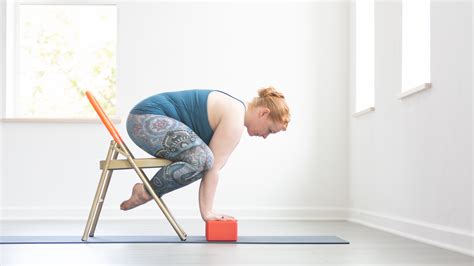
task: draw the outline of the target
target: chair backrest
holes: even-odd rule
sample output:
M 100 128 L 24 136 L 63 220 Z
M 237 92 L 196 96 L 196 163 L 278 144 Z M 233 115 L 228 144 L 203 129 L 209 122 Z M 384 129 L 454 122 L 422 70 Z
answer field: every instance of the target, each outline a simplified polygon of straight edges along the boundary
M 115 141 L 119 144 L 123 144 L 123 141 L 120 135 L 112 122 L 103 110 L 102 108 L 94 96 L 90 91 L 86 91 L 86 95 L 89 101 L 101 120 L 103 124 L 104 124 L 111 135 Z

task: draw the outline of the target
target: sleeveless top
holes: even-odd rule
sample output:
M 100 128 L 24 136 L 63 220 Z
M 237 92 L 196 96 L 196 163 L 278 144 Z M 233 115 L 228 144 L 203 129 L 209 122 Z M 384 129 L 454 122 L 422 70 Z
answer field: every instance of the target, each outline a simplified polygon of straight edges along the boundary
M 224 92 L 217 90 L 185 90 L 183 91 L 169 92 L 157 94 L 149 97 L 143 100 L 133 107 L 130 113 L 138 115 L 145 114 L 151 114 L 168 116 L 183 123 L 196 133 L 208 146 L 214 133 L 209 123 L 207 108 L 208 95 L 213 91 L 217 91 L 225 94 L 241 102 L 245 108 L 245 104 L 240 100 Z

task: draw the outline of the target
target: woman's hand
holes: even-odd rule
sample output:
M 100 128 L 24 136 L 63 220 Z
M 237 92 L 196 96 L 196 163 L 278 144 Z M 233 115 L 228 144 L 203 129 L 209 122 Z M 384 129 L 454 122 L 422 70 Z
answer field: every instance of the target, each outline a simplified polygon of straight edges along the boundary
M 204 214 L 202 218 L 203 218 L 204 221 L 217 220 L 221 221 L 230 220 L 235 220 L 235 218 L 231 216 L 223 214 L 217 213 L 211 211 L 206 214 Z

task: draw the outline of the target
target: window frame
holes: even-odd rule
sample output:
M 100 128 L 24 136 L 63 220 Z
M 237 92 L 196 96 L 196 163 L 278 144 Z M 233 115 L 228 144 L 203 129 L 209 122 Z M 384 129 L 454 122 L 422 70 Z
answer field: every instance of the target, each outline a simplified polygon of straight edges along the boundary
M 418 93 L 432 88 L 431 79 L 431 8 L 432 0 L 426 0 L 428 3 L 428 15 L 429 13 L 428 22 L 428 46 L 429 50 L 428 55 L 428 59 L 429 61 L 427 65 L 428 69 L 428 76 L 429 74 L 428 80 L 423 80 L 415 85 L 409 86 L 405 85 L 404 80 L 404 68 L 405 64 L 404 57 L 405 59 L 404 52 L 404 41 L 405 37 L 404 28 L 405 22 L 404 20 L 405 18 L 403 13 L 404 9 L 403 4 L 411 0 L 402 0 L 401 3 L 402 7 L 401 8 L 402 12 L 401 17 L 401 67 L 401 86 L 400 93 L 396 98 L 401 100 Z
M 15 106 L 17 103 L 16 93 L 19 82 L 19 51 L 18 47 L 19 41 L 19 13 L 20 5 L 47 5 L 95 6 L 115 6 L 117 11 L 116 22 L 117 27 L 116 32 L 117 39 L 116 46 L 116 51 L 118 51 L 118 28 L 119 0 L 73 0 L 69 1 L 65 0 L 13 0 L 5 2 L 5 18 L 3 27 L 0 32 L 4 46 L 2 48 L 4 56 L 5 68 L 2 72 L 4 78 L 1 95 L 2 95 L 2 106 L 0 113 L 2 122 L 29 122 L 48 123 L 52 122 L 67 123 L 100 123 L 99 118 L 80 117 L 76 118 L 72 117 L 23 117 L 15 115 Z M 118 116 L 119 110 L 117 105 L 117 111 L 115 116 L 111 116 L 111 120 L 120 124 L 121 120 Z M 118 58 L 115 65 L 118 70 Z
M 358 33 L 360 28 L 358 16 L 359 17 L 358 11 L 358 1 L 354 1 L 353 10 L 353 21 L 355 26 L 353 29 L 354 33 L 354 37 L 353 42 L 355 48 L 354 51 L 354 80 L 354 110 L 353 117 L 359 117 L 364 115 L 375 111 L 375 4 L 376 0 L 369 0 L 372 10 L 372 20 L 371 18 L 372 25 L 368 25 L 373 28 L 367 32 L 373 44 L 371 46 L 372 50 L 368 52 L 371 53 L 372 61 L 369 66 L 369 70 L 372 69 L 372 74 L 367 78 L 371 79 L 371 88 L 365 88 L 361 90 L 358 81 L 360 77 L 360 73 L 358 70 L 359 61 L 358 58 L 360 58 L 358 45 L 360 36 Z M 360 95 L 361 91 L 369 91 L 371 99 L 367 101 L 363 101 L 362 107 L 359 107 Z

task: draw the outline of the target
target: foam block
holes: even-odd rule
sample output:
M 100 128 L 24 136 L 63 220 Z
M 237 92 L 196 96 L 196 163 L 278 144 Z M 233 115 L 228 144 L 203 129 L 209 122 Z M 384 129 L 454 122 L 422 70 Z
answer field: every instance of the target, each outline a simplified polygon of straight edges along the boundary
M 215 220 L 211 221 L 206 221 L 206 241 L 237 241 L 238 234 L 237 233 L 238 231 L 237 220 L 230 220 L 222 221 Z

